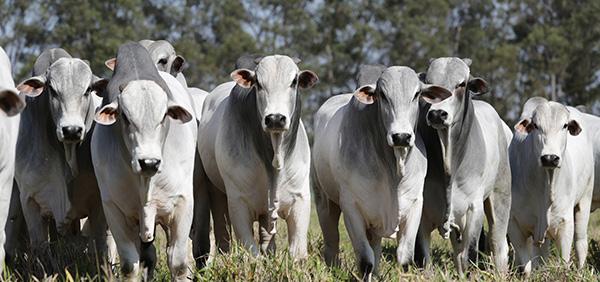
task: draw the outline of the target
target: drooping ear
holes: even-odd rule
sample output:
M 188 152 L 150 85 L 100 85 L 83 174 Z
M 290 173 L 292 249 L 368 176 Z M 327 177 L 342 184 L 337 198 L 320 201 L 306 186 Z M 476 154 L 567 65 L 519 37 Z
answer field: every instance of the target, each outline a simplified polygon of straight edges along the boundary
M 182 56 L 178 55 L 177 55 L 172 63 L 170 73 L 174 76 L 178 75 L 176 74 L 182 72 L 185 66 L 186 61 L 185 60 Z
M 253 86 L 255 82 L 256 79 L 254 71 L 253 71 L 246 69 L 237 69 L 230 74 L 230 77 L 240 86 L 244 88 L 249 88 Z
M 112 58 L 105 61 L 105 66 L 112 71 L 114 71 L 115 68 L 117 63 L 116 58 Z
M 530 119 L 526 118 L 518 122 L 514 127 L 515 131 L 523 134 L 527 134 L 531 132 L 534 128 L 533 124 L 532 124 Z
M 108 79 L 98 77 L 94 76 L 92 85 L 91 86 L 91 90 L 97 94 L 95 95 L 102 97 L 103 93 L 107 86 L 109 81 Z
M 365 85 L 358 88 L 353 94 L 356 99 L 360 102 L 364 104 L 373 104 L 375 101 L 375 94 L 376 86 L 371 84 L 372 85 Z
M 32 97 L 36 97 L 40 95 L 44 90 L 45 89 L 46 77 L 44 76 L 34 76 L 24 81 L 20 84 L 17 87 L 20 93 L 23 93 L 28 96 Z
M 8 89 L 0 89 L 0 109 L 5 112 L 7 116 L 13 116 L 19 114 L 25 107 L 25 102 L 14 90 Z
M 298 78 L 298 86 L 303 89 L 307 89 L 312 87 L 317 83 L 319 79 L 317 75 L 313 72 L 309 70 L 304 70 L 299 73 Z
M 452 93 L 448 90 L 442 87 L 429 85 L 422 88 L 421 92 L 421 96 L 427 103 L 432 104 L 438 103 L 452 96 Z
M 420 72 L 419 74 L 418 72 L 418 77 L 421 82 L 425 84 L 426 82 L 427 84 L 427 80 L 426 78 L 427 74 L 424 72 Z
M 576 136 L 580 134 L 582 130 L 578 122 L 574 120 L 571 120 L 567 125 L 569 132 L 572 136 Z
M 115 101 L 104 106 L 98 110 L 97 111 L 95 115 L 95 121 L 100 124 L 105 125 L 110 125 L 116 122 L 116 121 L 118 114 L 118 103 Z
M 477 77 L 471 77 L 468 82 L 468 89 L 474 96 L 478 96 L 486 93 L 490 90 L 488 88 L 488 84 L 484 79 Z
M 462 60 L 467 66 L 471 66 L 472 62 L 473 61 L 469 58 L 462 58 Z
M 191 113 L 181 106 L 170 102 L 168 107 L 167 109 L 166 116 L 168 116 L 175 120 L 177 120 L 181 122 L 182 123 L 186 123 L 190 121 L 194 117 L 190 114 Z

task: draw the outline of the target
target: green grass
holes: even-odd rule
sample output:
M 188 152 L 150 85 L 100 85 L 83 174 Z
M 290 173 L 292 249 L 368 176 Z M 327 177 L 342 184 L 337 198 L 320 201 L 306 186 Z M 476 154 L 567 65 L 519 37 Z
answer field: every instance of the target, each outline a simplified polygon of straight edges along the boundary
M 305 261 L 295 262 L 286 254 L 287 238 L 285 224 L 278 224 L 277 244 L 278 250 L 275 255 L 254 257 L 235 244 L 229 254 L 218 254 L 207 268 L 192 273 L 198 281 L 350 281 L 359 279 L 352 248 L 344 226 L 340 222 L 341 242 L 341 266 L 328 268 L 320 255 L 323 242 L 316 215 L 313 208 L 309 233 L 309 256 Z M 109 280 L 116 277 L 110 275 L 109 267 L 98 262 L 94 256 L 85 250 L 83 242 L 79 239 L 49 244 L 34 254 L 26 254 L 18 257 L 13 267 L 4 271 L 3 280 L 8 281 L 78 281 L 82 280 L 93 281 Z M 451 257 L 450 243 L 434 233 L 432 244 L 432 266 L 425 270 L 412 268 L 405 272 L 395 264 L 395 241 L 390 239 L 385 239 L 383 244 L 384 248 L 378 274 L 375 279 L 379 281 L 437 281 L 460 280 L 455 270 Z M 590 241 L 589 252 L 586 269 L 576 270 L 575 266 L 561 263 L 554 250 L 551 258 L 544 266 L 535 270 L 527 281 L 598 281 L 600 266 L 600 213 L 596 212 L 592 216 L 589 229 Z M 525 278 L 513 272 L 507 277 L 501 277 L 489 269 L 478 270 L 473 267 L 465 279 L 475 281 L 501 281 L 510 280 L 519 281 Z M 170 277 L 166 261 L 164 235 L 161 231 L 157 236 L 159 262 L 155 276 L 156 281 L 169 281 Z

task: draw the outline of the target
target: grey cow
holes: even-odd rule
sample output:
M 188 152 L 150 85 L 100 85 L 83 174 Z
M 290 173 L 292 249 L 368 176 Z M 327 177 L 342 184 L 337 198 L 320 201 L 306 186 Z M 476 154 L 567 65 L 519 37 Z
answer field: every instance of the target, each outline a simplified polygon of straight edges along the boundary
M 221 249 L 226 249 L 227 234 L 225 220 L 226 213 L 230 218 L 236 235 L 241 243 L 254 254 L 258 254 L 258 248 L 253 236 L 252 223 L 259 220 L 261 249 L 265 251 L 274 250 L 276 240 L 271 240 L 275 232 L 275 221 L 279 216 L 287 220 L 290 254 L 297 259 L 307 257 L 307 236 L 310 213 L 310 192 L 309 187 L 310 153 L 308 139 L 300 117 L 301 109 L 298 88 L 309 88 L 317 82 L 317 76 L 311 71 L 299 71 L 295 61 L 286 56 L 274 55 L 258 59 L 255 67 L 250 69 L 242 68 L 230 73 L 234 81 L 217 86 L 206 99 L 200 126 L 198 146 L 205 174 L 209 180 L 210 187 L 205 187 L 220 196 L 212 198 L 216 238 Z M 206 208 L 200 208 L 195 216 L 206 218 Z
M 562 259 L 566 262 L 570 261 L 571 247 L 574 239 L 579 269 L 584 266 L 587 253 L 587 232 L 594 181 L 594 155 L 586 121 L 578 110 L 535 96 L 526 102 L 521 118 L 515 127 L 515 134 L 510 146 L 510 158 L 512 173 L 512 184 L 513 206 L 509 229 L 509 236 L 515 250 L 515 263 L 528 275 L 531 271 L 534 257 L 547 258 L 551 239 L 556 242 Z
M 419 96 L 422 84 L 414 71 L 407 67 L 394 66 L 386 68 L 374 84 L 361 86 L 354 93 L 334 96 L 324 103 L 315 115 L 315 142 L 313 148 L 313 174 L 317 209 L 325 243 L 325 260 L 330 264 L 336 261 L 339 250 L 339 236 L 338 225 L 340 213 L 344 212 L 344 221 L 357 258 L 357 263 L 366 280 L 370 280 L 372 272 L 376 271 L 381 252 L 381 239 L 397 232 L 397 259 L 402 266 L 412 262 L 416 236 L 420 220 L 423 201 L 423 187 L 426 173 L 427 161 L 424 145 L 416 129 L 419 113 Z
M 176 54 L 175 50 L 171 43 L 165 40 L 157 40 L 157 41 L 145 39 L 138 42 L 148 50 L 154 63 L 157 67 L 159 71 L 167 72 L 176 77 L 180 74 L 183 69 L 185 65 L 185 59 L 181 56 Z
M 0 47 L 0 149 L 0 182 L 0 226 L 2 229 L 0 232 L 0 275 L 4 269 L 5 253 L 5 242 L 7 243 L 7 235 L 5 232 L 5 227 L 9 213 L 10 200 L 13 188 L 13 181 L 15 170 L 15 156 L 19 125 L 20 118 L 19 113 L 25 108 L 25 102 L 18 94 L 13 80 L 9 58 L 2 47 Z M 6 246 L 8 251 L 11 246 Z
M 587 133 L 591 139 L 591 144 L 593 148 L 595 167 L 595 176 L 594 189 L 591 210 L 593 211 L 600 208 L 600 117 L 586 113 L 581 113 L 582 118 L 587 126 Z M 577 109 L 568 106 L 570 113 Z
M 92 156 L 100 187 L 103 206 L 110 229 L 115 239 L 125 280 L 137 281 L 142 263 L 148 279 L 152 278 L 156 255 L 153 244 L 155 225 L 160 224 L 168 233 L 167 258 L 172 280 L 187 280 L 188 270 L 187 259 L 188 249 L 187 242 L 193 217 L 193 182 L 194 156 L 196 148 L 197 124 L 189 121 L 194 119 L 192 99 L 180 83 L 170 74 L 158 71 L 154 66 L 149 53 L 138 43 L 126 43 L 119 48 L 116 59 L 108 64 L 115 70 L 103 96 L 103 105 L 96 113 L 95 119 L 99 124 L 92 136 Z
M 106 251 L 107 224 L 101 206 L 99 190 L 91 161 L 90 144 L 94 113 L 96 105 L 93 93 L 102 88 L 108 81 L 95 77 L 88 64 L 82 60 L 73 58 L 63 49 L 57 48 L 44 51 L 36 60 L 31 76 L 18 86 L 19 91 L 33 97 L 27 97 L 28 107 L 22 112 L 17 150 L 16 171 L 15 177 L 20 191 L 21 203 L 32 245 L 37 246 L 48 239 L 48 218 L 53 218 L 59 231 L 63 233 L 76 231 L 79 219 L 88 216 L 92 238 L 96 243 L 97 250 Z
M 429 86 L 423 89 L 422 98 L 431 105 L 425 119 L 430 128 L 422 127 L 421 131 L 426 145 L 428 157 L 428 174 L 425 182 L 423 212 L 419 233 L 421 245 L 420 250 L 425 256 L 425 263 L 429 260 L 429 251 L 430 233 L 437 227 L 445 238 L 450 237 L 454 252 L 453 257 L 458 273 L 463 274 L 468 265 L 469 247 L 476 249 L 485 211 L 490 229 L 490 244 L 493 256 L 493 261 L 499 271 L 506 272 L 508 268 L 508 245 L 506 237 L 511 203 L 511 195 L 510 170 L 508 158 L 508 145 L 512 137 L 510 129 L 500 118 L 492 106 L 482 101 L 472 100 L 472 95 L 479 95 L 487 92 L 487 84 L 483 79 L 472 77 L 469 70 L 470 60 L 457 58 L 438 58 L 431 62 L 426 74 L 421 77 Z

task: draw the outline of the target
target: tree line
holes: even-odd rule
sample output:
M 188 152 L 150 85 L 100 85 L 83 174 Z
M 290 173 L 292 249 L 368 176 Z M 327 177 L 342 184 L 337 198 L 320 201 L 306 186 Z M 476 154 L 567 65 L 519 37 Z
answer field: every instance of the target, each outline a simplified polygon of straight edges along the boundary
M 110 77 L 103 62 L 114 56 L 119 45 L 129 40 L 166 39 L 173 43 L 178 53 L 186 58 L 188 68 L 184 71 L 189 84 L 209 91 L 218 84 L 227 81 L 237 58 L 245 53 L 279 53 L 302 58 L 301 68 L 314 70 L 321 77 L 318 86 L 303 95 L 305 116 L 308 120 L 320 104 L 331 95 L 353 91 L 357 87 L 355 78 L 362 64 L 407 65 L 419 72 L 426 71 L 430 58 L 445 56 L 470 57 L 473 61 L 471 72 L 489 81 L 492 92 L 483 98 L 493 104 L 503 118 L 510 124 L 518 117 L 522 105 L 530 96 L 542 96 L 572 105 L 585 105 L 589 111 L 600 115 L 600 0 L 481 0 L 477 1 L 431 0 L 408 1 L 398 0 L 301 1 L 245 0 L 202 1 L 196 0 L 131 0 L 97 1 L 56 0 L 44 1 L 3 0 L 0 4 L 0 45 L 6 49 L 12 61 L 17 83 L 28 75 L 37 55 L 49 47 L 62 47 L 75 56 L 89 60 L 96 75 Z

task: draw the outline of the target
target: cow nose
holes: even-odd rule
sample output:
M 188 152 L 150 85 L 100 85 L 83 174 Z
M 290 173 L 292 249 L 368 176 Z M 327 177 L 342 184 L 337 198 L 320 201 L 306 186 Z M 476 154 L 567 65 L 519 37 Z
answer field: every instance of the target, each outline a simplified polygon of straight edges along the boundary
M 446 111 L 442 110 L 430 110 L 427 115 L 427 120 L 428 120 L 430 124 L 436 125 L 440 125 L 444 124 L 444 123 L 448 117 L 448 113 Z
M 279 114 L 270 114 L 265 117 L 265 124 L 268 129 L 280 130 L 285 128 L 286 116 Z
M 410 140 L 411 142 L 412 135 L 408 133 L 394 133 L 396 134 L 392 134 L 392 142 L 395 147 L 408 147 L 410 144 Z
M 549 154 L 541 156 L 541 162 L 543 167 L 550 168 L 554 168 L 558 167 L 560 159 L 557 155 L 552 154 Z
M 141 159 L 137 161 L 139 162 L 141 169 L 142 173 L 143 173 L 150 176 L 156 174 L 158 171 L 161 162 L 160 160 L 151 158 L 152 159 Z
M 78 126 L 63 126 L 62 129 L 63 136 L 65 140 L 73 141 L 77 141 L 81 139 L 83 131 L 83 128 Z

